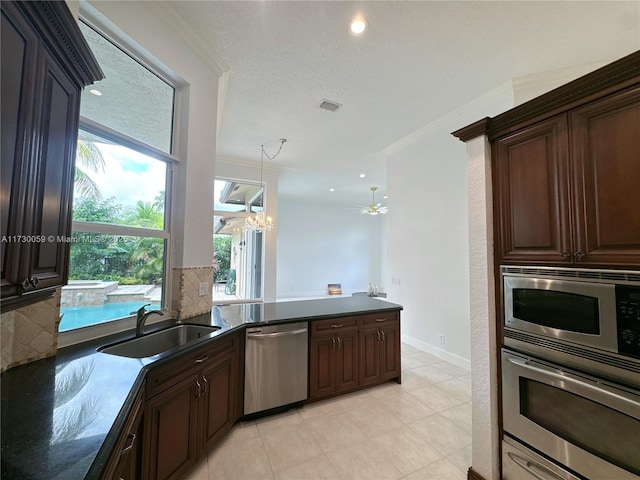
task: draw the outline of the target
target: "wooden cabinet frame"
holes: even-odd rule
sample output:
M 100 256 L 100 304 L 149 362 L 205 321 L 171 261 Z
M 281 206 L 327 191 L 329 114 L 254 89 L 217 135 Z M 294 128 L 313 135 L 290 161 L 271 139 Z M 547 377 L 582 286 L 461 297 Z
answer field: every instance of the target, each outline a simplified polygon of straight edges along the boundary
M 309 347 L 309 400 L 313 401 L 364 388 L 394 379 L 401 383 L 400 327 L 398 311 L 365 315 L 358 317 L 338 317 L 334 319 L 315 321 L 311 322 L 311 333 Z
M 1 2 L 2 12 L 2 189 L 3 193 L 0 204 L 3 242 L 1 252 L 0 292 L 2 311 L 39 301 L 67 282 L 69 257 L 69 242 L 62 240 L 70 235 L 75 157 L 81 89 L 104 77 L 65 2 L 16 2 L 8 0 Z

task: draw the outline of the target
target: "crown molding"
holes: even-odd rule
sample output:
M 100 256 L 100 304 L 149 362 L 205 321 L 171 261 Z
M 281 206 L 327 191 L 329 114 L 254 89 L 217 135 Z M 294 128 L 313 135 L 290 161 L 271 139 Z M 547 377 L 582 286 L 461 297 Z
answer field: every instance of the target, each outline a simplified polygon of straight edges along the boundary
M 43 39 L 64 65 L 67 72 L 83 87 L 91 84 L 104 78 L 104 74 L 97 62 L 66 2 L 56 1 L 32 1 L 28 2 L 14 2 L 13 4 L 29 17 L 33 24 L 43 35 Z
M 216 45 L 211 45 L 204 41 L 201 37 L 194 33 L 194 31 L 184 20 L 169 3 L 161 2 L 142 2 L 149 10 L 154 12 L 166 25 L 190 47 L 196 56 L 202 60 L 219 76 L 229 71 L 229 67 L 215 51 Z
M 640 49 L 620 59 L 509 110 L 493 118 L 489 117 L 482 119 L 452 133 L 456 137 L 465 142 L 479 135 L 487 135 L 491 139 L 507 134 L 526 125 L 557 115 L 611 93 L 640 84 Z
M 432 133 L 451 128 L 451 125 L 460 122 L 460 118 L 467 118 L 479 111 L 491 109 L 495 101 L 506 97 L 513 98 L 513 86 L 512 82 L 507 82 L 491 90 L 471 101 L 442 116 L 390 145 L 381 151 L 383 155 L 388 156 L 399 151 L 408 146 L 432 134 Z

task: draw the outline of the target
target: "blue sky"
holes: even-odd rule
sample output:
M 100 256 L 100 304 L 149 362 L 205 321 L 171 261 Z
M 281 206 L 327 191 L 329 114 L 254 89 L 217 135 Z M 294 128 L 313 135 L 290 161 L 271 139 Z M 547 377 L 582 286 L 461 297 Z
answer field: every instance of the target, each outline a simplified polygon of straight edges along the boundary
M 153 202 L 156 196 L 165 189 L 166 165 L 162 162 L 122 146 L 109 144 L 96 143 L 102 153 L 107 165 L 106 171 L 98 173 L 88 172 L 89 176 L 96 182 L 104 198 L 116 197 L 118 202 L 125 206 L 134 206 L 138 200 Z

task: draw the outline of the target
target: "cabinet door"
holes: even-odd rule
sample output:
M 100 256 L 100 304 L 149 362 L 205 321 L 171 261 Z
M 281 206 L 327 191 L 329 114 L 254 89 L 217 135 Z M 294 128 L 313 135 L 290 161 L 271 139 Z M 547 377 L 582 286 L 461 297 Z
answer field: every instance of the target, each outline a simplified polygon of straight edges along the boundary
M 576 110 L 570 116 L 571 125 L 572 155 L 574 162 L 574 180 L 577 241 L 574 254 L 580 263 L 631 266 L 640 266 L 640 86 L 635 88 L 603 99 Z
M 37 188 L 32 230 L 31 234 L 46 241 L 29 243 L 30 251 L 23 259 L 30 283 L 23 293 L 31 293 L 66 284 L 68 276 L 69 250 L 70 243 L 61 239 L 71 233 L 71 216 L 73 184 L 80 94 L 77 87 L 55 62 L 45 55 L 45 66 L 43 108 L 40 130 L 40 160 L 37 171 Z
M 359 354 L 360 360 L 359 364 L 360 368 L 360 386 L 377 383 L 380 377 L 380 344 L 383 337 L 377 327 L 372 329 L 361 329 L 359 335 Z
M 359 383 L 359 376 L 358 337 L 358 333 L 356 329 L 348 332 L 343 332 L 336 336 L 336 348 L 333 353 L 336 357 L 336 365 L 335 378 L 336 392 L 340 392 L 358 387 Z
M 0 215 L 2 242 L 0 242 L 1 280 L 2 296 L 3 301 L 19 295 L 22 282 L 27 274 L 21 271 L 20 261 L 22 248 L 26 243 L 17 241 L 19 235 L 27 235 L 31 226 L 30 219 L 25 213 L 31 205 L 27 200 L 33 188 L 30 184 L 32 177 L 27 159 L 32 155 L 33 143 L 30 133 L 34 128 L 34 100 L 38 67 L 38 37 L 29 25 L 17 11 L 15 4 L 2 1 L 1 46 L 1 122 L 1 176 Z M 11 191 L 21 191 L 22 195 L 12 195 Z
M 537 124 L 495 141 L 493 147 L 494 193 L 496 236 L 501 262 L 571 262 L 571 246 L 569 213 L 567 124 L 566 116 L 562 115 Z
M 310 338 L 309 347 L 309 399 L 324 397 L 333 393 L 335 390 L 335 361 L 334 353 L 336 345 L 336 341 L 332 335 L 324 335 Z
M 201 445 L 198 452 L 206 451 L 231 429 L 235 421 L 234 415 L 236 374 L 235 369 L 235 349 L 210 361 L 203 369 L 201 378 L 202 392 L 200 399 L 201 404 L 198 425 L 202 430 L 199 434 Z
M 394 324 L 388 325 L 381 329 L 382 334 L 380 366 L 381 370 L 380 372 L 381 380 L 388 380 L 394 378 L 399 377 L 401 373 L 400 358 L 401 360 L 400 349 L 400 333 L 399 322 L 396 321 Z
M 145 417 L 145 461 L 147 469 L 143 477 L 153 480 L 178 479 L 196 462 L 197 446 L 197 432 L 196 423 L 198 402 L 196 397 L 200 394 L 199 374 L 195 374 L 148 400 Z

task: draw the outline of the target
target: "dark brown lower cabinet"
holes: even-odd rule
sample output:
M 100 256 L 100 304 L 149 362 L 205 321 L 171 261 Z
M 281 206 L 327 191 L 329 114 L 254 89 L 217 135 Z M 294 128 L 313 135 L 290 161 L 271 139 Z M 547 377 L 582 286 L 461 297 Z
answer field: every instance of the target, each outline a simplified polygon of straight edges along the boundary
M 357 388 L 358 384 L 358 355 L 357 330 L 350 330 L 339 334 L 312 336 L 309 344 L 310 354 L 309 362 L 310 374 L 309 382 L 310 388 L 310 398 L 313 399 L 325 397 Z
M 186 357 L 151 372 L 147 379 L 149 385 L 148 392 L 153 392 L 146 404 L 144 437 L 145 441 L 142 478 L 153 480 L 179 479 L 197 462 L 198 458 L 230 431 L 238 417 L 237 398 L 242 395 L 242 365 L 239 361 L 243 337 L 241 333 L 224 339 L 210 347 L 201 349 Z
M 204 392 L 200 399 L 201 409 L 198 426 L 201 430 L 198 436 L 201 443 L 198 451 L 206 451 L 216 443 L 232 428 L 235 421 L 234 409 L 235 405 L 234 380 L 237 376 L 236 370 L 235 351 L 228 351 L 217 359 L 208 367 L 202 371 L 202 376 Z
M 102 478 L 106 480 L 136 480 L 141 478 L 142 441 L 143 429 L 144 403 L 144 386 L 135 400 L 124 427 L 116 443 L 113 453 L 102 474 Z
M 311 323 L 311 334 L 309 346 L 309 400 L 316 400 L 380 383 L 395 378 L 399 383 L 401 377 L 400 354 L 400 333 L 399 314 L 395 312 L 384 313 L 316 321 Z
M 400 331 L 398 319 L 379 317 L 371 320 L 380 322 L 375 326 L 367 326 L 366 318 L 362 320 L 363 326 L 360 331 L 360 377 L 359 381 L 361 386 L 365 386 L 400 377 L 401 372 L 400 361 Z
M 196 463 L 196 435 L 198 396 L 197 390 L 198 374 L 194 374 L 147 401 L 145 428 L 145 437 L 148 454 L 146 478 L 153 479 L 177 479 Z

